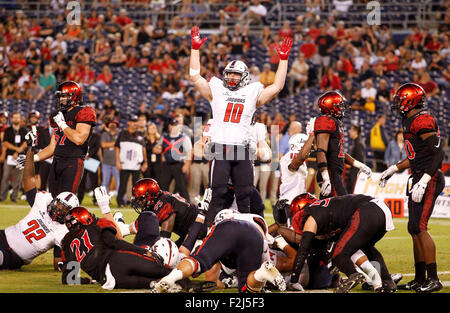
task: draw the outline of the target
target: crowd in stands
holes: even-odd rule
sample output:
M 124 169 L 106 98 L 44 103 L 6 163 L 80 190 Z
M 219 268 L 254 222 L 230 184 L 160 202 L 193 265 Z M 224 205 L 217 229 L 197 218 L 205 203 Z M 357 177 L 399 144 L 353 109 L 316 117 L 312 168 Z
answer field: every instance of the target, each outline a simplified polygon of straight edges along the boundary
M 82 14 L 81 25 L 70 25 L 66 23 L 64 7 L 59 0 L 50 2 L 56 8 L 52 14 L 39 17 L 28 16 L 21 10 L 0 9 L 0 85 L 2 118 L 2 132 L 9 126 L 8 115 L 20 110 L 23 127 L 28 124 L 28 113 L 37 108 L 36 103 L 53 101 L 53 94 L 58 83 L 71 79 L 82 84 L 84 92 L 84 103 L 96 109 L 98 122 L 96 133 L 104 140 L 117 136 L 116 131 L 129 128 L 131 122 L 136 123 L 136 130 L 144 140 L 153 163 L 144 171 L 144 175 L 161 176 L 160 168 L 163 140 L 171 132 L 170 125 L 175 117 L 184 124 L 183 133 L 192 135 L 194 117 L 199 116 L 206 122 L 209 111 L 199 110 L 201 103 L 189 80 L 187 71 L 190 52 L 189 31 L 194 19 L 200 27 L 208 27 L 209 0 L 185 1 L 179 13 L 168 24 L 157 10 L 165 7 L 165 1 L 139 1 L 140 5 L 152 8 L 152 13 L 143 19 L 135 20 L 125 9 L 116 4 L 106 5 L 109 1 L 94 1 L 103 5 Z M 287 20 L 280 29 L 272 29 L 264 20 L 271 1 L 245 1 L 231 0 L 217 14 L 220 18 L 219 31 L 210 33 L 201 56 L 201 75 L 207 79 L 216 76 L 220 77 L 225 66 L 231 59 L 241 59 L 249 66 L 251 81 L 259 81 L 266 86 L 273 82 L 278 61 L 276 49 L 283 37 L 290 36 L 294 41 L 294 48 L 290 58 L 288 78 L 279 99 L 293 99 L 302 94 L 316 95 L 328 90 L 341 90 L 353 112 L 360 111 L 368 114 L 371 129 L 380 114 L 389 114 L 390 101 L 396 88 L 409 80 L 421 84 L 431 102 L 434 98 L 443 107 L 449 107 L 447 94 L 450 84 L 450 52 L 448 23 L 431 30 L 415 27 L 405 36 L 394 36 L 395 30 L 386 25 L 369 25 L 349 26 L 339 18 L 355 1 L 333 1 L 335 14 L 326 19 L 319 17 L 323 1 L 307 0 L 308 10 L 293 21 Z M 133 91 L 151 94 L 151 98 L 130 107 L 105 91 L 110 91 L 122 83 L 122 70 L 147 75 Z M 309 117 L 296 115 L 291 109 L 273 114 L 268 111 L 261 112 L 259 119 L 265 123 L 269 133 L 274 125 L 280 126 L 280 137 L 286 133 L 292 121 L 305 122 Z M 26 105 L 14 110 L 6 106 L 7 100 L 22 100 Z M 443 134 L 448 135 L 448 116 L 444 110 L 438 121 L 447 121 L 447 125 L 441 125 Z M 49 111 L 42 109 L 40 123 L 46 127 Z M 118 177 L 113 171 L 115 161 L 109 160 L 108 175 Z M 284 105 L 310 106 L 314 103 L 284 102 Z M 250 31 L 253 24 L 261 24 L 261 31 L 257 33 Z M 446 13 L 441 18 L 449 20 L 449 2 L 446 1 Z M 394 137 L 387 131 L 386 148 Z M 100 140 L 100 151 L 111 149 Z M 232 19 L 238 19 L 241 23 L 229 24 Z M 102 180 L 99 175 L 98 182 L 90 183 L 92 188 Z M 193 174 L 186 170 L 186 180 Z M 384 156 L 377 160 L 385 163 Z M 191 195 L 201 192 L 194 190 Z

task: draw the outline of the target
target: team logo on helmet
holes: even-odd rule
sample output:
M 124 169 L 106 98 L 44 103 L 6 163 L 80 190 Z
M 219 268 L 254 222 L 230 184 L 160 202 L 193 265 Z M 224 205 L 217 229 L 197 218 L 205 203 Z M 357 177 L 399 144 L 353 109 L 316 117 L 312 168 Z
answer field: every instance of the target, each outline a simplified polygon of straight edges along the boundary
M 321 113 L 333 116 L 333 117 L 340 118 L 344 116 L 344 113 L 347 106 L 345 98 L 337 91 L 329 91 L 320 96 L 317 103 Z
M 171 268 L 175 268 L 178 264 L 180 259 L 180 255 L 179 250 L 177 246 L 171 239 L 167 238 L 161 238 L 155 242 L 151 249 L 151 251 L 161 257 L 165 266 Z
M 81 104 L 82 100 L 82 86 L 77 83 L 73 81 L 66 81 L 59 84 L 55 93 L 57 100 L 57 108 L 60 110 L 66 110 L 71 107 Z
M 70 192 L 61 192 L 56 198 L 51 201 L 47 207 L 47 211 L 51 219 L 61 224 L 64 224 L 64 218 L 67 212 L 71 209 L 75 207 L 79 206 L 79 201 L 76 195 Z
M 146 210 L 150 210 L 152 205 L 154 205 L 161 192 L 160 188 L 156 180 L 149 178 L 144 178 L 137 181 L 134 185 L 132 189 L 132 194 L 131 205 L 135 210 L 139 214 Z
M 425 104 L 425 100 L 426 94 L 424 90 L 420 85 L 413 83 L 406 83 L 399 87 L 395 94 L 393 98 L 393 103 L 390 109 L 394 112 L 399 112 L 401 116 L 406 116 L 407 113 L 413 109 L 418 108 L 422 108 Z

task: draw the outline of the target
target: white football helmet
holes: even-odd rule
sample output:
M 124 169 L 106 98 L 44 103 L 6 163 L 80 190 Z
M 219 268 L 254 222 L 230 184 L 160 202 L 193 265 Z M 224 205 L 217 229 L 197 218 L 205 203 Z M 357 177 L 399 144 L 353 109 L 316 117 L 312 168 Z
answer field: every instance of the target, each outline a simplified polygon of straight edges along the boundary
M 307 140 L 308 138 L 307 134 L 299 133 L 298 134 L 294 134 L 290 139 L 288 143 L 289 145 L 289 153 L 293 153 L 294 154 L 299 152 Z
M 249 73 L 250 75 L 247 65 L 243 62 L 238 60 L 234 60 L 229 62 L 225 68 L 223 72 L 223 82 L 225 87 L 231 90 L 236 90 L 249 84 L 250 80 Z M 237 73 L 242 75 L 239 81 L 232 79 L 228 79 L 228 73 Z
M 51 201 L 47 207 L 47 211 L 51 219 L 59 223 L 64 224 L 64 218 L 66 214 L 69 210 L 79 206 L 79 201 L 77 197 L 74 193 L 68 192 L 61 192 L 56 198 Z M 62 204 L 65 208 L 64 209 L 58 204 Z
M 216 214 L 214 221 L 214 224 L 217 224 L 223 221 L 223 220 L 230 219 L 239 214 L 240 214 L 239 211 L 238 211 L 234 209 L 224 209 L 222 210 Z
M 161 256 L 164 261 L 164 265 L 169 267 L 172 268 L 176 267 L 181 258 L 179 256 L 180 252 L 177 246 L 171 239 L 167 238 L 160 238 L 159 240 L 154 243 L 152 247 L 152 251 L 160 256 Z

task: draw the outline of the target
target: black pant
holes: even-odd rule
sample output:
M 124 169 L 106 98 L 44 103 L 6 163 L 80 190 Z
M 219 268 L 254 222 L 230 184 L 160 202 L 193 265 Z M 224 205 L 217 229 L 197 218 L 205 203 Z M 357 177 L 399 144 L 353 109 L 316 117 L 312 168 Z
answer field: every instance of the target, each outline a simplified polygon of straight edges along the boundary
M 79 201 L 79 202 L 81 206 L 86 191 L 94 190 L 95 188 L 99 186 L 98 181 L 98 173 L 96 172 L 94 173 L 90 171 L 85 170 L 81 181 L 78 188 L 78 194 L 77 194 Z M 88 184 L 88 180 L 89 182 L 89 187 Z
M 118 193 L 117 198 L 117 202 L 118 206 L 125 206 L 126 202 L 124 201 L 124 197 L 126 193 L 127 189 L 128 180 L 131 174 L 132 178 L 132 183 L 133 185 L 139 180 L 140 176 L 140 171 L 138 170 L 120 170 L 120 180 Z
M 212 223 L 216 215 L 224 206 L 225 196 L 228 192 L 228 186 L 230 179 L 233 186 L 239 212 L 244 213 L 250 213 L 250 198 L 254 188 L 254 171 L 252 162 L 249 156 L 249 151 L 247 147 L 244 148 L 241 158 L 237 158 L 240 154 L 239 150 L 243 147 L 235 146 L 225 146 L 221 158 L 214 158 L 211 163 L 210 172 L 210 186 L 212 190 L 212 196 L 206 219 L 208 227 Z
M 0 251 L 3 255 L 3 261 L 1 265 L 0 263 L 0 270 L 4 269 L 8 269 L 10 270 L 15 269 L 19 269 L 24 263 L 22 259 L 10 248 L 7 242 L 4 230 L 0 230 Z
M 110 257 L 109 262 L 111 273 L 115 279 L 116 283 L 115 288 L 149 288 L 150 282 L 163 277 L 170 273 L 171 269 L 165 267 L 152 258 L 129 251 L 116 251 Z
M 54 157 L 50 172 L 48 179 L 48 184 L 49 190 L 53 197 L 57 197 L 59 193 L 64 192 L 68 192 L 77 193 L 78 187 L 83 175 L 84 165 L 84 160 L 80 158 L 64 158 Z
M 44 190 L 45 191 L 47 189 L 48 179 L 50 172 L 51 168 L 51 164 L 45 161 L 41 161 L 37 163 L 36 162 L 37 168 L 35 168 L 35 173 L 39 173 L 41 181 L 41 185 L 40 190 Z
M 190 198 L 188 190 L 188 182 L 186 174 L 183 173 L 182 170 L 184 163 L 180 162 L 173 163 L 163 162 L 162 166 L 160 182 L 160 186 L 162 190 L 168 191 L 173 178 L 175 181 L 175 193 L 179 193 L 181 197 L 182 197 L 188 201 L 190 201 Z

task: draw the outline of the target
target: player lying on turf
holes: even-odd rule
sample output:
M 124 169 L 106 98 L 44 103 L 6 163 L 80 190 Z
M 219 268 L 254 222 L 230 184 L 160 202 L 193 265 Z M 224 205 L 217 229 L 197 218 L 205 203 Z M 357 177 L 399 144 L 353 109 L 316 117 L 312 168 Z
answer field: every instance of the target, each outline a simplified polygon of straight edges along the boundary
M 55 245 L 60 246 L 62 240 L 64 236 L 68 231 L 64 224 L 64 216 L 67 211 L 72 208 L 79 205 L 78 199 L 75 194 L 68 192 L 61 192 L 54 200 L 50 193 L 40 191 L 36 188 L 35 173 L 33 159 L 34 156 L 33 147 L 36 141 L 36 128 L 26 134 L 27 150 L 26 156 L 18 166 L 22 165 L 24 160 L 23 184 L 24 192 L 31 209 L 27 215 L 15 225 L 9 227 L 4 230 L 0 230 L 0 269 L 18 269 L 23 265 L 31 263 L 33 259 L 54 247 Z M 57 270 L 60 259 L 54 257 L 54 266 Z
M 210 269 L 219 261 L 234 265 L 238 274 L 238 292 L 259 292 L 268 280 L 282 291 L 286 288 L 284 280 L 274 265 L 269 261 L 263 260 L 264 251 L 267 247 L 265 237 L 267 233 L 267 224 L 259 215 L 251 214 L 242 214 L 236 211 L 227 209 L 220 212 L 216 217 L 214 222 L 208 230 L 207 236 L 203 241 L 189 256 L 185 257 L 171 273 L 159 281 L 154 287 L 154 292 L 166 292 L 172 288 L 176 281 L 191 276 L 195 277 Z M 210 197 L 204 197 L 200 206 L 202 210 L 191 229 L 183 245 L 188 251 L 192 250 L 198 234 L 205 220 L 205 212 L 209 206 Z

